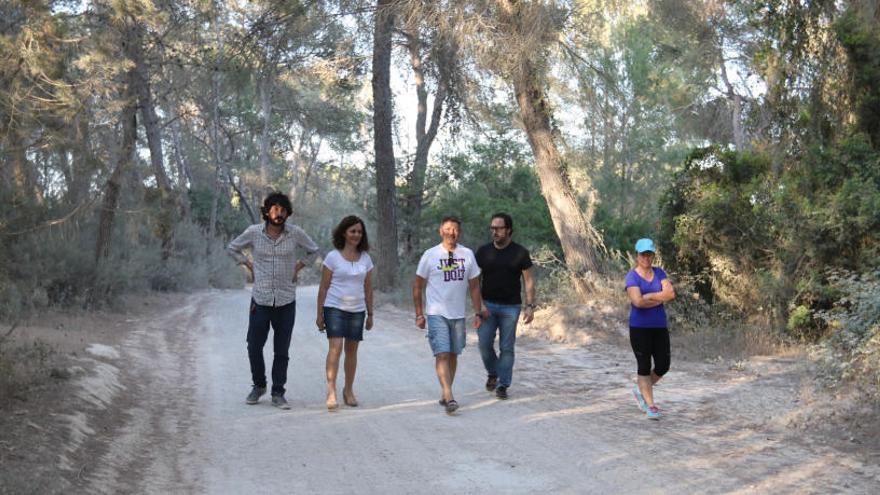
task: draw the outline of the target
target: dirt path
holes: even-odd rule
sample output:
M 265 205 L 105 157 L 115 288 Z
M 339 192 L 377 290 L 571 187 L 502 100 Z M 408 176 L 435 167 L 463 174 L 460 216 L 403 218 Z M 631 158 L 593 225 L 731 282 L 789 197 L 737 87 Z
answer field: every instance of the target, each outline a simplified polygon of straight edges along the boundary
M 323 365 L 327 339 L 314 330 L 315 287 L 299 290 L 287 396 L 293 409 L 284 412 L 269 406 L 266 399 L 254 407 L 243 404 L 250 383 L 244 340 L 249 294 L 245 291 L 217 291 L 191 295 L 182 307 L 168 309 L 155 318 L 130 321 L 135 329 L 120 345 L 90 347 L 93 370 L 74 385 L 81 408 L 66 415 L 71 434 L 60 455 L 63 468 L 76 473 L 73 488 L 89 493 L 271 493 L 425 493 L 455 490 L 468 493 L 771 493 L 876 493 L 880 480 L 877 455 L 850 453 L 796 427 L 801 369 L 786 360 L 752 360 L 734 372 L 707 364 L 677 363 L 656 395 L 666 415 L 659 423 L 646 421 L 630 395 L 633 360 L 627 349 L 597 343 L 578 347 L 520 338 L 511 399 L 501 403 L 483 389 L 484 376 L 473 334 L 462 357 L 454 390 L 462 407 L 456 417 L 447 416 L 437 404 L 439 392 L 425 335 L 410 325 L 409 313 L 384 308 L 361 348 L 356 389 L 361 406 L 328 413 L 324 407 Z M 77 461 L 84 451 L 96 453 L 88 462 Z

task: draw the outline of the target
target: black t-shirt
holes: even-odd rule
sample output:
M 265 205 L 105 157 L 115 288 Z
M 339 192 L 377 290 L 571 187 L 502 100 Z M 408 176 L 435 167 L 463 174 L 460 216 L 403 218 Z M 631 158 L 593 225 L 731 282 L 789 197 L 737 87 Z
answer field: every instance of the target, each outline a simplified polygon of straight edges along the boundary
M 476 253 L 476 259 L 481 271 L 481 293 L 484 300 L 499 304 L 521 304 L 521 272 L 533 266 L 529 251 L 513 241 L 503 249 L 498 249 L 491 242 L 480 247 Z

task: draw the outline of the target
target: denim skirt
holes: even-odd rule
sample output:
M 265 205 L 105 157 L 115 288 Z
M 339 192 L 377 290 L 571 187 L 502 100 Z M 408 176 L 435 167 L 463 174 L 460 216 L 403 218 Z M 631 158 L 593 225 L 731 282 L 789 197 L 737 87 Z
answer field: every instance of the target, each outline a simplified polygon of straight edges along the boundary
M 357 312 L 348 312 L 337 308 L 324 306 L 323 311 L 326 334 L 328 338 L 344 338 L 349 340 L 362 341 L 365 316 L 365 311 Z

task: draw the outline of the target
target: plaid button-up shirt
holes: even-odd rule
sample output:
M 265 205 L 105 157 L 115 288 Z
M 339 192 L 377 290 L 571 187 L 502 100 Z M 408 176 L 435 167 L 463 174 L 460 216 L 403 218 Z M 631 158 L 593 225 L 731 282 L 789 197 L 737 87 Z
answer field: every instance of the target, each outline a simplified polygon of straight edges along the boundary
M 243 251 L 250 248 L 254 275 L 252 297 L 257 304 L 265 306 L 281 306 L 294 302 L 296 295 L 296 283 L 294 279 L 295 267 L 298 261 L 309 264 L 316 258 L 318 247 L 301 227 L 288 223 L 279 237 L 275 239 L 268 237 L 265 223 L 252 225 L 228 245 L 227 251 L 239 264 L 249 260 Z M 304 257 L 299 257 L 299 249 L 303 249 L 306 253 Z

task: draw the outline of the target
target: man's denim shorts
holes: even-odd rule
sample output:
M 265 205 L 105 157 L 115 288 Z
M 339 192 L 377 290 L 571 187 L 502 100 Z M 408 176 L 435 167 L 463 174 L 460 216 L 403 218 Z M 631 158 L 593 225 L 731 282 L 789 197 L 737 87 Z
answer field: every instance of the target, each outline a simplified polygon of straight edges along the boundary
M 442 316 L 434 315 L 427 315 L 427 335 L 432 351 L 435 356 L 440 353 L 450 353 L 461 354 L 466 344 L 466 326 L 464 318 L 458 319 L 448 319 Z
M 365 311 L 357 312 L 349 312 L 341 310 L 337 308 L 324 306 L 323 311 L 326 332 L 327 338 L 344 338 L 350 340 L 359 341 L 363 341 L 363 332 L 365 317 Z

